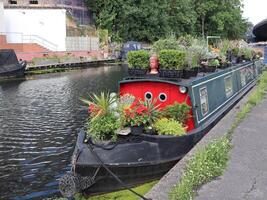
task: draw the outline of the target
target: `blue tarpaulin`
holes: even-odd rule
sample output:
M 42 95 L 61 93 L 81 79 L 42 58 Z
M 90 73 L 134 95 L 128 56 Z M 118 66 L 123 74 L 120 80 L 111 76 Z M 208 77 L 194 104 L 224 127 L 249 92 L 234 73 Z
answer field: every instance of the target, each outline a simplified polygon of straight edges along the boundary
M 267 64 L 267 46 L 265 46 L 264 49 L 264 58 L 263 63 L 266 64 Z

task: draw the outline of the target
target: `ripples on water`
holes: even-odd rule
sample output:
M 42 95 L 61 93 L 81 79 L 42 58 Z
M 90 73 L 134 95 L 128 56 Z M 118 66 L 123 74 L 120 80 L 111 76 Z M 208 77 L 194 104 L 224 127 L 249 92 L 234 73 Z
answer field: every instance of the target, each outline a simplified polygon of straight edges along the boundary
M 118 86 L 117 82 L 124 76 L 126 71 L 124 67 L 114 65 L 69 72 L 58 74 L 53 74 L 34 76 L 29 80 L 19 81 L 0 82 L 0 199 L 41 199 L 58 194 L 58 180 L 64 173 L 70 169 L 70 161 L 76 138 L 77 129 L 81 128 L 85 122 L 87 115 L 87 108 L 80 102 L 80 97 L 86 97 L 89 93 L 103 91 L 117 91 Z

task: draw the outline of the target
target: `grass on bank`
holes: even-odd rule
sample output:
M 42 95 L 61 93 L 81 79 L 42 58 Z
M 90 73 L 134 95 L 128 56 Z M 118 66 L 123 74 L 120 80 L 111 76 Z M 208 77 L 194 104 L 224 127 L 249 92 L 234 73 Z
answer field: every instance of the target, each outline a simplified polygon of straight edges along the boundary
M 92 197 L 87 197 L 89 198 L 84 197 L 80 194 L 75 195 L 75 200 L 139 200 L 141 199 L 128 190 L 122 190 L 120 191 L 114 192 L 106 194 L 96 196 Z M 144 195 L 159 181 L 152 181 L 154 182 L 147 183 L 131 189 L 135 190 L 134 191 L 142 195 Z M 55 198 L 57 199 L 52 199 L 55 200 L 68 200 L 65 198 Z
M 231 128 L 225 136 L 217 140 L 213 141 L 209 144 L 203 149 L 198 151 L 192 159 L 188 163 L 183 176 L 180 182 L 177 186 L 173 187 L 168 197 L 172 200 L 190 200 L 194 198 L 197 189 L 202 185 L 223 174 L 224 171 L 227 166 L 227 162 L 229 158 L 229 154 L 231 147 L 231 139 L 235 129 L 245 118 L 252 109 L 255 106 L 262 101 L 267 91 L 267 72 L 264 72 L 261 76 L 258 82 L 256 90 L 250 95 L 247 102 L 241 109 L 237 114 L 235 121 Z

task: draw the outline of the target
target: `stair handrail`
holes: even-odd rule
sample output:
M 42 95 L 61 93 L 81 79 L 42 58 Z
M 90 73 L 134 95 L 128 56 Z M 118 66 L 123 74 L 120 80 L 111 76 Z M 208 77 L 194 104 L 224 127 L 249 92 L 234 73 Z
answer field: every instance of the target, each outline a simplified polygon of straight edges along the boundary
M 53 51 L 57 51 L 58 45 L 55 44 L 50 41 L 46 40 L 48 39 L 43 38 L 38 35 L 25 35 L 21 32 L 0 32 L 0 35 L 3 35 L 9 38 L 9 36 L 14 35 L 18 36 L 19 40 L 20 41 L 12 42 L 7 40 L 8 43 L 36 43 L 40 45 L 49 50 Z M 26 38 L 28 37 L 29 39 Z M 29 42 L 26 42 L 27 41 Z
M 43 38 L 38 35 L 22 35 L 22 37 L 23 43 L 27 43 L 24 41 L 27 41 L 31 43 L 36 43 L 48 49 L 53 51 L 57 51 L 58 46 L 50 41 L 46 40 L 48 39 Z

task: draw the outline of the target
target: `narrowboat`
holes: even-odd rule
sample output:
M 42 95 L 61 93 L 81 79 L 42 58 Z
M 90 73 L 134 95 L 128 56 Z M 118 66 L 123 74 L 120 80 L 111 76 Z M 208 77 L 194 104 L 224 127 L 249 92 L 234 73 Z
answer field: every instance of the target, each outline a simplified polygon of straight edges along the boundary
M 26 61 L 18 61 L 17 57 L 14 50 L 12 49 L 4 49 L 0 50 L 0 78 L 19 77 L 20 77 L 24 76 L 26 65 Z
M 198 77 L 193 77 L 187 80 L 181 79 L 172 79 L 156 76 L 131 77 L 123 79 L 119 84 L 119 89 L 120 95 L 130 94 L 145 101 L 155 97 L 162 108 L 175 102 L 181 103 L 184 102 L 191 107 L 191 116 L 187 123 L 187 134 L 183 136 L 156 135 L 152 133 L 148 134 L 130 134 L 122 141 L 98 144 L 94 143 L 90 140 L 85 142 L 85 131 L 80 131 L 77 141 L 72 160 L 72 172 L 64 176 L 60 181 L 59 185 L 61 193 L 65 196 L 70 196 L 77 192 L 83 192 L 84 194 L 91 195 L 108 192 L 130 187 L 160 178 L 167 172 L 217 123 L 255 84 L 257 78 L 263 69 L 262 62 L 260 60 L 246 62 L 234 65 L 226 69 L 219 69 L 215 72 L 211 73 L 199 73 Z

